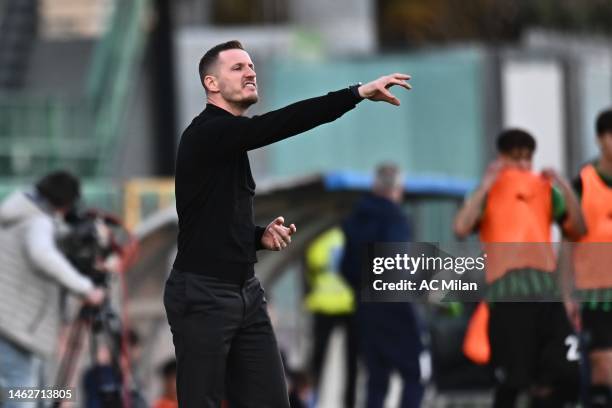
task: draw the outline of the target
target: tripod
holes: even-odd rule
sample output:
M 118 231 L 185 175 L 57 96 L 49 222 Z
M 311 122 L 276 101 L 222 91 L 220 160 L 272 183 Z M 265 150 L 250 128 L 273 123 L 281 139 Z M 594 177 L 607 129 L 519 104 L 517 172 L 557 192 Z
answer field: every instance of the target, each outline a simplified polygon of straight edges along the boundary
M 83 338 L 89 331 L 90 335 L 90 345 L 91 359 L 95 365 L 90 373 L 92 377 L 100 403 L 103 408 L 129 408 L 131 404 L 127 395 L 123 395 L 123 384 L 124 374 L 121 368 L 122 342 L 121 322 L 118 316 L 112 309 L 108 300 L 105 300 L 103 304 L 98 306 L 83 305 L 80 310 L 71 328 L 68 339 L 65 354 L 61 361 L 57 376 L 56 383 L 57 387 L 65 387 L 70 386 L 83 344 Z M 104 335 L 110 340 L 108 345 L 110 352 L 110 367 L 100 367 L 96 364 L 99 347 L 98 339 L 99 335 Z M 56 408 L 60 407 L 61 400 L 55 400 L 52 406 Z

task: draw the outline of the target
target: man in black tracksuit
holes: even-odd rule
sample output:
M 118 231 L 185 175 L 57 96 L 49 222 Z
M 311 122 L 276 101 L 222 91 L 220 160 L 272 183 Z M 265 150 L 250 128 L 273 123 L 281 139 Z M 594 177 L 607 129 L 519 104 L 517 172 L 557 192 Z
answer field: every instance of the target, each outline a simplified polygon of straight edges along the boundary
M 286 228 L 283 217 L 278 217 L 265 228 L 253 225 L 253 200 L 255 184 L 251 173 L 247 151 L 267 145 L 337 119 L 364 98 L 399 105 L 399 100 L 387 90 L 395 84 L 408 89 L 408 75 L 396 74 L 382 77 L 365 85 L 357 85 L 316 98 L 308 99 L 251 119 L 241 115 L 258 100 L 255 70 L 249 55 L 236 40 L 213 47 L 205 54 L 199 65 L 200 78 L 209 100 L 204 111 L 194 119 L 184 132 L 179 145 L 176 170 L 176 202 L 179 219 L 178 251 L 171 274 L 166 284 L 164 302 L 173 336 L 177 360 L 177 389 L 180 408 L 219 408 L 221 399 L 228 398 L 232 407 L 285 408 L 289 406 L 282 364 L 267 310 L 264 292 L 253 271 L 258 249 L 281 250 L 289 244 L 296 227 L 292 224 Z

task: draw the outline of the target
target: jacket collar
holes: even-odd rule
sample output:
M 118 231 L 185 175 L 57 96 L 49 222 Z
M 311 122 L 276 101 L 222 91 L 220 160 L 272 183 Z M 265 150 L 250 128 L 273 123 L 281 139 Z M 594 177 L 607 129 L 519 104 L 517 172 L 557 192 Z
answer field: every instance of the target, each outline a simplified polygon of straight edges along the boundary
M 205 110 L 201 113 L 206 113 L 206 114 L 214 116 L 234 116 L 233 114 L 215 105 L 208 103 L 207 102 Z

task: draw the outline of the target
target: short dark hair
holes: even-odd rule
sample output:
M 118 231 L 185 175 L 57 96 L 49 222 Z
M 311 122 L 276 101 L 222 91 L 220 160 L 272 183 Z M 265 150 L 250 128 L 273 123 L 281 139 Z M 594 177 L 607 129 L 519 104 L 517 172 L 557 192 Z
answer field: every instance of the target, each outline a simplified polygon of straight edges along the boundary
M 598 137 L 602 135 L 607 132 L 612 132 L 612 109 L 608 109 L 600 113 L 597 118 L 596 123 L 596 131 Z
M 536 148 L 536 141 L 534 137 L 526 131 L 521 129 L 507 129 L 500 133 L 497 139 L 497 149 L 499 153 L 509 153 L 513 150 L 518 148 L 521 149 L 525 148 L 532 152 L 534 152 Z
M 66 171 L 60 170 L 48 174 L 39 180 L 35 185 L 36 189 L 40 195 L 56 208 L 69 207 L 73 206 L 78 200 L 80 197 L 80 184 L 78 179 L 70 173 Z
M 160 366 L 159 371 L 160 375 L 164 378 L 168 378 L 172 375 L 176 375 L 177 367 L 177 363 L 175 359 L 171 358 L 167 360 Z
M 233 40 L 216 45 L 207 51 L 200 60 L 199 65 L 199 74 L 201 82 L 205 89 L 204 81 L 204 77 L 208 74 L 211 67 L 217 60 L 220 53 L 227 50 L 234 49 L 239 49 L 244 50 L 242 44 L 237 40 Z

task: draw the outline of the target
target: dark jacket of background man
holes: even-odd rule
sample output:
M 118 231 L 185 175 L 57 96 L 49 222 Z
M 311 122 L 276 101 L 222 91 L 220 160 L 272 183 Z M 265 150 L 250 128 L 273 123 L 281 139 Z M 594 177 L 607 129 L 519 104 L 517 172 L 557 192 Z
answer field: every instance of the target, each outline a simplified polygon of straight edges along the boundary
M 367 408 L 382 408 L 388 389 L 391 371 L 397 369 L 403 380 L 403 389 L 400 406 L 404 408 L 419 406 L 423 393 L 423 388 L 420 382 L 419 356 L 423 348 L 420 336 L 419 324 L 413 305 L 407 302 L 388 302 L 374 303 L 358 302 L 356 313 L 356 328 L 353 332 L 359 334 L 360 353 L 368 370 Z M 346 240 L 346 247 L 341 266 L 342 274 L 353 288 L 357 298 L 361 292 L 361 276 L 364 246 L 369 243 L 404 242 L 412 240 L 412 229 L 399 204 L 375 194 L 367 194 L 356 206 L 352 213 L 342 225 Z

